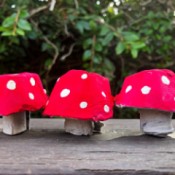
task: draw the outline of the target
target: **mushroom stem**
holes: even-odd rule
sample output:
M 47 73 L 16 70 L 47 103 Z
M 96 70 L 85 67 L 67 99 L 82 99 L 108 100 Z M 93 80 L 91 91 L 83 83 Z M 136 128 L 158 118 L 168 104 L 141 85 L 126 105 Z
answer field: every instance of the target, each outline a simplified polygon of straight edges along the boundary
M 173 113 L 169 112 L 161 111 L 150 109 L 141 109 L 139 110 L 140 116 L 140 125 L 141 131 L 145 133 L 146 134 L 159 137 L 166 137 L 166 136 L 174 131 L 173 125 L 172 125 L 171 121 Z
M 65 119 L 64 128 L 65 128 L 65 132 L 70 133 L 74 135 L 92 135 L 93 131 L 93 125 L 92 121 L 88 120 L 89 121 L 84 120 L 70 119 Z
M 27 115 L 25 110 L 24 112 L 20 112 L 6 116 L 3 116 L 3 133 L 9 135 L 14 135 L 22 133 L 29 129 L 29 119 L 30 113 L 27 113 Z

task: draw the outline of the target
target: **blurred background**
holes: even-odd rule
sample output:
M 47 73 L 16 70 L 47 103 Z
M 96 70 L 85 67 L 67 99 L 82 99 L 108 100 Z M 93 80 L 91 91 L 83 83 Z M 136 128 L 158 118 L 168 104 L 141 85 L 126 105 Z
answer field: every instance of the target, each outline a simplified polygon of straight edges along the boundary
M 175 71 L 175 0 L 24 0 L 0 0 L 0 74 L 22 72 L 26 71 L 31 72 L 35 72 L 39 74 L 46 89 L 50 93 L 58 77 L 62 75 L 71 69 L 82 69 L 99 73 L 109 78 L 113 95 L 117 94 L 120 90 L 123 81 L 125 77 L 131 74 L 145 69 L 160 68 L 166 68 Z M 121 110 L 115 108 L 115 118 L 137 118 L 138 116 L 136 109 L 125 109 Z

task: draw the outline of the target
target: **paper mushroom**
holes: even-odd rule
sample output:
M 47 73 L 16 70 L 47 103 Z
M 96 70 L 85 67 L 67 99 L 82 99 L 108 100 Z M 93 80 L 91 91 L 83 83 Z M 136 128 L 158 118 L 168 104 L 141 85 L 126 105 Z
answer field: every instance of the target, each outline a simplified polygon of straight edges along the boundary
M 154 69 L 150 70 L 147 70 L 136 73 L 125 78 L 122 88 L 119 94 L 116 95 L 115 100 L 116 106 L 121 107 L 131 107 L 139 109 L 140 117 L 140 122 L 141 130 L 145 133 L 149 135 L 164 137 L 168 134 L 174 131 L 171 121 L 172 115 L 175 110 L 175 75 L 172 71 L 165 69 Z
M 8 74 L 0 75 L 0 84 L 1 82 L 0 91 L 0 115 L 3 116 L 3 133 L 10 135 L 13 135 L 21 133 L 27 130 L 29 123 L 28 117 L 26 111 L 35 111 L 45 106 L 46 103 L 48 98 L 45 92 L 44 91 L 41 81 L 38 75 L 34 73 L 23 72 L 25 73 L 13 74 Z
M 43 114 L 51 116 L 60 116 L 65 118 L 65 131 L 72 134 L 77 135 L 91 135 L 93 130 L 93 126 L 92 121 L 101 121 L 106 120 L 112 117 L 113 113 L 113 108 L 114 102 L 113 98 L 111 94 L 110 87 L 108 79 L 96 73 L 90 73 L 86 71 L 82 70 L 70 70 L 65 74 L 58 79 L 53 89 Z

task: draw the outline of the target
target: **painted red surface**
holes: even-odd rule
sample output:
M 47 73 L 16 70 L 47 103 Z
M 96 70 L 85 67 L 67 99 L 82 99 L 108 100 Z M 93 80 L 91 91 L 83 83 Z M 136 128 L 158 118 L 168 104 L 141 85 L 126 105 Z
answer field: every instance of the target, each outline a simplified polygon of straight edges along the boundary
M 27 110 L 29 111 L 33 111 L 38 110 L 43 107 L 44 107 L 48 99 L 48 98 L 43 88 L 42 83 L 38 74 L 25 72 L 24 73 L 14 74 L 8 74 L 0 75 L 0 114 L 3 115 L 7 115 L 21 111 Z
M 154 69 L 150 70 L 147 70 L 136 73 L 125 78 L 124 82 L 122 86 L 120 93 L 115 96 L 115 102 L 116 106 L 125 107 L 147 108 L 162 110 L 169 111 L 175 111 L 175 74 L 171 70 L 163 69 Z
M 96 121 L 101 120 L 106 120 L 112 117 L 113 111 L 114 100 L 112 96 L 108 79 L 96 73 L 90 73 L 86 71 L 82 70 L 71 70 L 65 74 L 58 79 L 53 89 L 49 100 L 44 111 L 43 115 L 56 116 L 60 116 L 66 118 L 70 118 L 86 120 L 92 120 Z

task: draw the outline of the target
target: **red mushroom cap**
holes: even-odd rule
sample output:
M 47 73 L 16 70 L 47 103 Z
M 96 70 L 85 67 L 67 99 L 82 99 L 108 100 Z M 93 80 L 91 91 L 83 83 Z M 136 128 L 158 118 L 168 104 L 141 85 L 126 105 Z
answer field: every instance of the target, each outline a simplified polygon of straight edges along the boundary
M 165 69 L 153 69 L 151 70 L 147 70 L 136 73 L 125 78 L 122 88 L 119 94 L 116 95 L 115 100 L 116 106 L 128 107 L 145 108 L 155 109 L 167 111 L 175 111 L 175 75 L 172 71 Z
M 44 91 L 41 81 L 38 75 L 34 73 L 30 73 L 24 72 L 25 73 L 13 74 L 8 74 L 0 75 L 0 83 L 1 81 L 0 88 L 0 114 L 3 115 L 7 115 L 18 112 L 26 110 L 30 111 L 34 111 L 39 109 L 45 106 L 46 103 L 48 98 Z
M 52 116 L 54 115 L 61 116 L 66 118 L 70 118 L 86 120 L 92 120 L 96 121 L 101 120 L 106 120 L 112 117 L 113 113 L 113 108 L 114 102 L 113 98 L 111 94 L 110 87 L 108 79 L 96 73 L 90 73 L 86 71 L 80 70 L 71 70 L 59 78 L 56 83 L 53 89 L 43 114 Z

